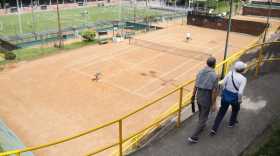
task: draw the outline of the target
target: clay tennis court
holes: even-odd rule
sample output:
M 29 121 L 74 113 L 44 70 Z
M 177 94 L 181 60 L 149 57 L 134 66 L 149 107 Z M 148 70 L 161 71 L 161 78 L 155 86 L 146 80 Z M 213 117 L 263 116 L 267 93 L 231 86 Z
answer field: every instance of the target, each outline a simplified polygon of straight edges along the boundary
M 140 107 L 146 102 L 158 97 L 179 84 L 193 78 L 199 69 L 203 67 L 209 54 L 221 60 L 223 55 L 226 32 L 191 26 L 182 25 L 178 23 L 170 24 L 164 29 L 137 35 L 130 45 L 127 40 L 120 43 L 112 43 L 105 45 L 94 45 L 28 62 L 17 63 L 15 68 L 3 70 L 0 74 L 0 90 L 1 94 L 0 103 L 0 111 L 1 117 L 4 121 L 28 147 L 45 143 L 89 129 L 122 116 Z M 116 125 L 76 140 L 64 144 L 41 150 L 35 151 L 35 155 L 46 156 L 58 155 L 63 156 L 73 156 L 84 155 L 100 147 L 117 141 L 118 135 L 118 129 Z M 165 100 L 135 115 L 124 121 L 124 134 L 127 136 L 142 128 L 166 110 L 177 101 L 178 94 L 174 94 Z M 257 37 L 236 33 L 231 33 L 229 51 L 232 53 L 249 45 Z M 186 43 L 186 32 L 191 32 L 192 39 Z M 93 80 L 95 73 L 101 73 L 98 81 Z M 157 48 L 151 47 L 154 44 Z

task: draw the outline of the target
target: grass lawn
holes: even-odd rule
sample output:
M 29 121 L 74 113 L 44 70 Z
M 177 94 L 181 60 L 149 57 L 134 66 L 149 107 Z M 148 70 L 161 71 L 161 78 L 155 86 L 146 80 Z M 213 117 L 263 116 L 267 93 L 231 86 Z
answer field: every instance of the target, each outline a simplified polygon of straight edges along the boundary
M 53 47 L 45 48 L 38 47 L 34 48 L 25 48 L 12 51 L 12 52 L 16 54 L 16 59 L 11 61 L 3 60 L 0 59 L 0 65 L 6 64 L 9 63 L 22 61 L 31 60 L 42 57 L 61 52 L 67 52 L 68 50 L 75 49 L 85 46 L 90 45 L 96 44 L 98 42 L 96 41 L 88 42 L 82 41 L 81 42 L 77 42 L 67 45 L 66 45 L 62 48 L 57 48 Z
M 123 6 L 120 10 L 120 7 L 116 6 L 112 6 L 108 7 L 87 7 L 61 10 L 61 22 L 63 28 L 68 27 L 75 27 L 83 25 L 87 23 L 93 23 L 99 20 L 116 20 L 120 19 L 120 15 L 122 15 L 122 18 L 130 17 L 134 17 L 134 10 L 135 9 Z M 57 30 L 57 15 L 55 11 L 38 11 L 34 13 L 34 17 L 31 13 L 25 13 L 21 15 L 22 27 L 23 33 L 40 32 L 50 30 Z M 0 16 L 0 24 L 2 28 L 0 31 L 0 35 L 6 36 L 20 34 L 19 27 L 19 22 L 17 14 L 12 14 L 14 15 Z M 135 11 L 137 17 L 143 17 L 148 15 L 151 16 L 155 16 L 164 13 L 163 11 L 159 11 L 142 8 L 136 8 Z M 87 14 L 83 13 L 87 10 Z

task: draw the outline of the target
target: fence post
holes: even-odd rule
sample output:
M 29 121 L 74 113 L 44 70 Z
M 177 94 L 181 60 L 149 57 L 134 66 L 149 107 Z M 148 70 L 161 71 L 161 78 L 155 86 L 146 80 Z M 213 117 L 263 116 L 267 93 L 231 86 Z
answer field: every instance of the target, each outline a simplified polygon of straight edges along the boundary
M 183 87 L 180 88 L 179 99 L 179 105 L 178 114 L 177 123 L 177 127 L 178 129 L 181 125 L 181 113 L 183 101 Z
M 261 48 L 258 54 L 258 58 L 256 60 L 256 67 L 255 76 L 256 78 L 259 74 L 260 70 L 260 66 L 262 62 L 262 59 L 264 51 L 264 43 L 263 45 L 262 43 Z
M 122 120 L 123 119 L 119 120 L 119 156 L 123 156 L 122 145 L 123 141 L 123 137 L 122 134 L 123 136 L 122 131 Z

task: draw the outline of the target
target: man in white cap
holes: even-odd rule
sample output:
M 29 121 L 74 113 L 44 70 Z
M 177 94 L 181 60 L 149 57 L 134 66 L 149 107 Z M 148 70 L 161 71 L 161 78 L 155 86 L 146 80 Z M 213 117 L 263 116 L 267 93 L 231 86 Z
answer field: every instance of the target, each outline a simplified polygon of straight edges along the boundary
M 224 117 L 230 105 L 231 105 L 232 109 L 232 111 L 228 126 L 230 128 L 235 126 L 238 122 L 237 118 L 240 107 L 242 100 L 243 93 L 246 85 L 247 79 L 242 74 L 246 68 L 247 66 L 246 64 L 240 61 L 239 61 L 235 63 L 234 68 L 232 71 L 227 74 L 223 80 L 219 83 L 223 88 L 222 94 L 221 97 L 221 106 L 215 120 L 214 124 L 210 133 L 211 136 L 217 135 L 216 134 L 220 124 Z

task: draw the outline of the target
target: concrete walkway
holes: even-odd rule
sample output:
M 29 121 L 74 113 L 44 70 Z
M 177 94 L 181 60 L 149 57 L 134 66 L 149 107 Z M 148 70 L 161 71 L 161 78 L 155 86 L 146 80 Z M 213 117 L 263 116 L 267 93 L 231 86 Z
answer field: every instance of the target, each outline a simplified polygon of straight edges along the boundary
M 255 79 L 250 72 L 247 74 L 248 80 L 248 84 L 245 93 L 246 98 L 243 102 L 239 117 L 239 123 L 238 127 L 232 128 L 227 128 L 227 123 L 230 114 L 229 112 L 221 125 L 217 136 L 211 137 L 208 134 L 211 126 L 212 126 L 216 113 L 211 114 L 208 125 L 200 137 L 200 142 L 196 144 L 192 144 L 187 143 L 187 137 L 191 135 L 197 123 L 198 118 L 197 114 L 186 120 L 180 129 L 175 128 L 162 137 L 156 139 L 151 142 L 145 147 L 130 155 L 135 156 L 209 156 L 238 156 L 252 143 L 254 139 L 259 137 L 275 118 L 280 118 L 280 61 L 276 62 L 263 64 L 262 72 L 259 78 Z M 277 56 L 280 57 L 280 47 L 274 47 L 269 54 L 269 57 Z

